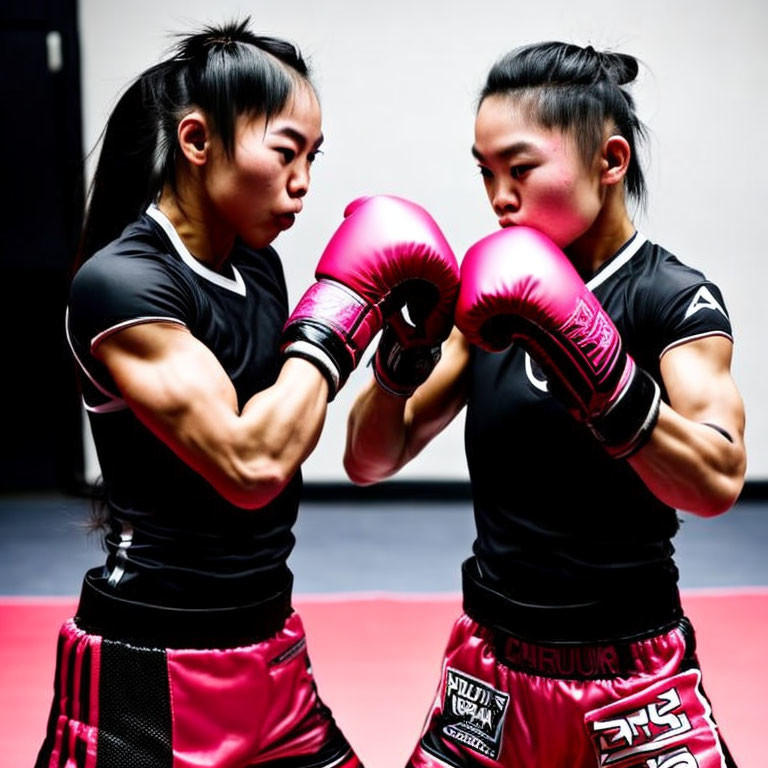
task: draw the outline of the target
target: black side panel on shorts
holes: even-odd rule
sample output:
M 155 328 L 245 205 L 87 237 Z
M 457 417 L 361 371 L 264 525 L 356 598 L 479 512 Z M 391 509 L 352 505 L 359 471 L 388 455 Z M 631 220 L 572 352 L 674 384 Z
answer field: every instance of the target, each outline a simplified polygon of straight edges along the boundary
M 173 760 L 171 739 L 172 735 L 170 701 L 166 654 L 162 650 L 138 648 L 104 639 L 101 645 L 98 756 L 96 768 L 171 768 Z

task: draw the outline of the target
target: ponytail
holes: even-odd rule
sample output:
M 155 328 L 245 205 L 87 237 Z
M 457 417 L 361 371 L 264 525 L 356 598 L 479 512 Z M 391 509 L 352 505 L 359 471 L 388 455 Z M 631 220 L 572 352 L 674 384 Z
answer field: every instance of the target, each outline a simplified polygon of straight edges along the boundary
M 148 103 L 152 94 L 157 93 L 169 65 L 161 64 L 143 73 L 123 94 L 110 116 L 103 134 L 101 152 L 90 190 L 90 199 L 80 244 L 78 263 L 82 262 L 119 235 L 125 226 L 137 218 L 159 191 L 163 170 L 157 162 L 158 149 L 156 116 Z

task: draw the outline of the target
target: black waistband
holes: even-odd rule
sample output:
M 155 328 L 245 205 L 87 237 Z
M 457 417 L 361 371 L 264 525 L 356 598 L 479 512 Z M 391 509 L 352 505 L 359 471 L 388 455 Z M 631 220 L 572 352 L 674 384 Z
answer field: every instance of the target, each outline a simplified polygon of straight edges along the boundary
M 685 647 L 685 659 L 694 659 L 695 647 L 695 635 L 690 621 L 684 617 L 669 626 L 655 630 L 649 638 L 642 638 L 593 643 L 565 643 L 553 644 L 529 642 L 500 630 L 493 630 L 493 642 L 496 659 L 509 668 L 544 677 L 577 680 L 592 680 L 631 676 L 653 671 L 655 662 L 652 654 L 655 645 L 652 638 L 664 637 L 673 630 L 681 633 Z M 649 641 L 651 646 L 643 648 Z
M 677 589 L 654 589 L 648 585 L 645 595 L 617 594 L 612 598 L 576 605 L 543 605 L 520 602 L 498 591 L 482 581 L 476 560 L 473 556 L 462 564 L 463 606 L 465 613 L 479 624 L 502 631 L 518 638 L 534 642 L 573 643 L 593 643 L 622 640 L 631 641 L 651 636 L 675 625 L 683 616 Z
M 272 636 L 281 629 L 291 612 L 292 575 L 287 571 L 285 583 L 275 593 L 259 602 L 227 607 L 203 608 L 176 608 L 124 599 L 110 590 L 100 568 L 89 571 L 84 578 L 80 599 L 75 619 L 79 627 L 90 633 L 133 644 L 167 648 L 198 648 L 231 647 L 255 643 Z

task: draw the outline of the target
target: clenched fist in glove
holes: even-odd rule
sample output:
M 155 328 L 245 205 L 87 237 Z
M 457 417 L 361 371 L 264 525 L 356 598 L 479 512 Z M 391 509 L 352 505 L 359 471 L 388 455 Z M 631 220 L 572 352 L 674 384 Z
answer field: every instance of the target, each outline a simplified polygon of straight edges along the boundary
M 561 399 L 575 417 L 586 424 L 613 457 L 627 457 L 639 449 L 648 438 L 658 418 L 660 399 L 660 387 L 649 374 L 637 366 L 624 349 L 620 335 L 611 319 L 584 283 L 569 260 L 551 240 L 536 230 L 525 227 L 511 227 L 497 232 L 481 240 L 469 249 L 461 265 L 461 283 L 456 309 L 456 324 L 470 342 L 490 351 L 502 351 L 514 341 L 520 343 L 547 373 L 553 394 Z
M 333 399 L 359 361 L 370 341 L 388 321 L 374 365 L 377 380 L 389 390 L 404 394 L 417 385 L 429 365 L 422 356 L 421 349 L 438 347 L 451 330 L 459 277 L 458 263 L 444 236 L 430 215 L 415 203 L 396 197 L 382 195 L 358 199 L 346 207 L 344 219 L 321 255 L 315 274 L 317 281 L 305 293 L 284 326 L 281 347 L 283 355 L 303 357 L 316 364 L 329 382 L 329 400 Z M 410 322 L 400 312 L 407 305 Z

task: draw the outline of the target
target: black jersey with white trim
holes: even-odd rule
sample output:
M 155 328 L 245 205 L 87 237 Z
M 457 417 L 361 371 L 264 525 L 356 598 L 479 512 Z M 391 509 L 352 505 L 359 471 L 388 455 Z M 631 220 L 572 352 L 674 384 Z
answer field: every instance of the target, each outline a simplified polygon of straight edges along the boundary
M 522 348 L 515 345 L 502 353 L 490 353 L 471 348 L 470 388 L 465 435 L 477 530 L 474 550 L 482 576 L 499 590 L 523 602 L 548 606 L 605 603 L 609 610 L 653 599 L 658 590 L 677 590 L 677 575 L 671 540 L 678 527 L 677 514 L 649 491 L 626 461 L 609 458 L 588 429 L 575 421 L 560 403 L 549 394 L 545 376 Z M 719 335 L 732 339 L 729 318 L 719 289 L 696 270 L 686 266 L 665 250 L 636 233 L 587 283 L 618 327 L 628 353 L 659 382 L 665 399 L 659 359 L 672 347 L 703 336 Z
M 287 559 L 295 542 L 291 529 L 296 519 L 302 479 L 299 472 L 278 497 L 261 510 L 247 511 L 231 505 L 157 437 L 126 406 L 106 367 L 92 353 L 105 338 L 132 324 L 152 322 L 179 323 L 211 350 L 233 383 L 240 408 L 256 393 L 274 384 L 280 369 L 279 338 L 288 313 L 288 300 L 282 266 L 272 247 L 256 251 L 237 243 L 221 273 L 210 270 L 191 256 L 168 219 L 153 206 L 110 244 L 87 260 L 73 278 L 67 316 L 67 333 L 80 369 L 84 402 L 88 412 L 104 482 L 112 528 L 106 539 L 109 554 L 106 567 L 114 587 L 127 597 L 175 605 L 220 605 L 255 601 L 285 581 Z

